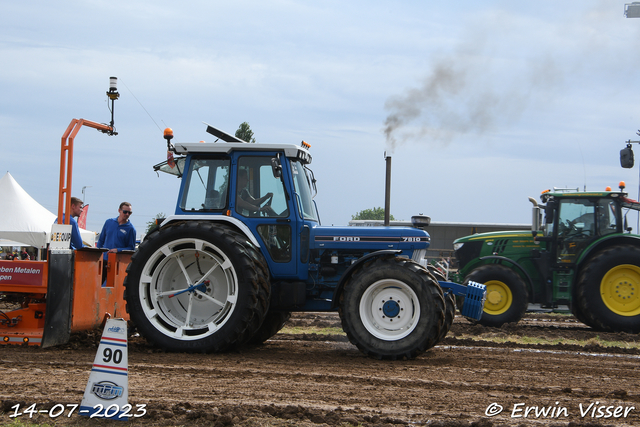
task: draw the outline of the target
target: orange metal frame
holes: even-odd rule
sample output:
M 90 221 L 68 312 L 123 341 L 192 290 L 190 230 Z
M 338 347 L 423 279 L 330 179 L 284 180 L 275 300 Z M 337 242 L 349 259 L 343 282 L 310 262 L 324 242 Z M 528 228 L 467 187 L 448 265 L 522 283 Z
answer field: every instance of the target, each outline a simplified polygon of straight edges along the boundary
M 83 125 L 105 132 L 112 132 L 114 127 L 107 125 L 98 123 L 82 119 L 73 119 L 66 130 L 62 137 L 61 142 L 60 173 L 58 209 L 57 218 L 62 218 L 64 212 L 70 212 L 73 162 L 73 146 L 75 137 Z M 64 224 L 70 224 L 70 215 L 64 218 Z

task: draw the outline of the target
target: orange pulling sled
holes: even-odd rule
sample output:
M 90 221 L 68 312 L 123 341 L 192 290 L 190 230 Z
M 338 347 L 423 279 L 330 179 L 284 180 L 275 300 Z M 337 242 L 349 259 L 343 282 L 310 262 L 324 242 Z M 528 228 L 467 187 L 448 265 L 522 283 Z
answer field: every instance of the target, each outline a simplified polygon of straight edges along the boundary
M 46 261 L 0 261 L 0 339 L 6 344 L 40 345 L 46 347 L 67 343 L 72 332 L 99 328 L 106 318 L 113 316 L 128 320 L 123 297 L 123 282 L 132 252 L 108 253 L 106 278 L 102 277 L 104 249 L 84 248 L 72 251 L 67 244 L 65 249 L 49 250 Z M 60 179 L 57 218 L 63 218 L 63 212 L 70 212 L 74 139 L 82 126 L 91 127 L 109 135 L 116 135 L 113 117 L 113 103 L 119 96 L 116 86 L 116 78 L 111 76 L 108 96 L 111 101 L 111 122 L 108 126 L 82 119 L 73 119 L 62 137 L 61 146 Z M 67 226 L 70 222 L 69 215 L 63 219 Z M 52 240 L 59 239 L 52 236 Z

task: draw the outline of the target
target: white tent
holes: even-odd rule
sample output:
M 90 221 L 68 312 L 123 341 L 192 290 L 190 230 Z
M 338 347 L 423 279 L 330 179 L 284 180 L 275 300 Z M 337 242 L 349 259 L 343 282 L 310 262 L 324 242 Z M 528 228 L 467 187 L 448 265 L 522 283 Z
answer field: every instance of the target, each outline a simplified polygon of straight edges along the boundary
M 0 238 L 11 240 L 41 249 L 46 247 L 52 224 L 57 217 L 41 205 L 26 192 L 15 180 L 8 171 L 0 180 Z
M 48 243 L 52 225 L 56 219 L 56 215 L 52 213 L 41 205 L 26 192 L 15 180 L 8 171 L 0 181 L 0 242 L 1 246 L 32 246 L 43 250 Z M 83 242 L 91 246 L 95 246 L 95 232 L 80 229 Z M 8 242 L 6 245 L 1 242 Z

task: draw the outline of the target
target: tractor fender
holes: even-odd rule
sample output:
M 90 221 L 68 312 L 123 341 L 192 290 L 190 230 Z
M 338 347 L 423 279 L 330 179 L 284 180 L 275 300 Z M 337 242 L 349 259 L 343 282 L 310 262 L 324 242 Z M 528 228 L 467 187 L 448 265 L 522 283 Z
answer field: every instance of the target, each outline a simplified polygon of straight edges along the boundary
M 636 246 L 640 246 L 640 236 L 624 234 L 616 234 L 614 235 L 606 236 L 588 247 L 581 253 L 577 261 L 577 265 L 580 266 L 594 254 L 594 253 L 599 252 L 607 247 L 619 244 L 628 244 Z
M 400 250 L 380 250 L 378 251 L 372 252 L 358 259 L 357 261 L 350 265 L 340 279 L 334 291 L 331 305 L 331 309 L 337 308 L 340 297 L 344 289 L 344 287 L 356 270 L 364 263 L 375 258 L 396 256 L 403 252 Z
M 533 282 L 530 276 L 524 268 L 520 264 L 513 260 L 506 257 L 494 255 L 486 256 L 478 258 L 482 261 L 489 260 L 497 260 L 507 262 L 513 265 L 520 275 L 525 278 L 528 287 L 530 291 L 533 283 Z
M 249 241 L 259 249 L 261 246 L 257 239 L 248 227 L 240 220 L 234 217 L 223 215 L 170 215 L 161 223 L 159 228 L 164 228 L 179 222 L 195 221 L 206 222 L 222 222 L 231 225 L 236 228 L 238 232 L 246 236 Z

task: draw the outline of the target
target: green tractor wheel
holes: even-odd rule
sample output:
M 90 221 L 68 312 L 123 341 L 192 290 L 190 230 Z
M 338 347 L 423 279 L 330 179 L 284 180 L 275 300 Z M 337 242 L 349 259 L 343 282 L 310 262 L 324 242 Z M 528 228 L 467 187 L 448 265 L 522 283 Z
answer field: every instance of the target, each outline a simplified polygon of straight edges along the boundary
M 528 293 L 526 285 L 523 281 L 513 270 L 501 265 L 485 265 L 475 269 L 467 276 L 465 281 L 474 281 L 485 285 L 487 297 L 485 302 L 483 315 L 478 322 L 486 326 L 499 327 L 506 323 L 518 322 L 522 317 L 526 310 L 528 305 Z
M 579 306 L 587 321 L 588 325 L 606 331 L 636 333 L 640 332 L 640 248 L 629 245 L 616 245 L 603 250 L 587 261 L 579 276 L 577 291 Z

